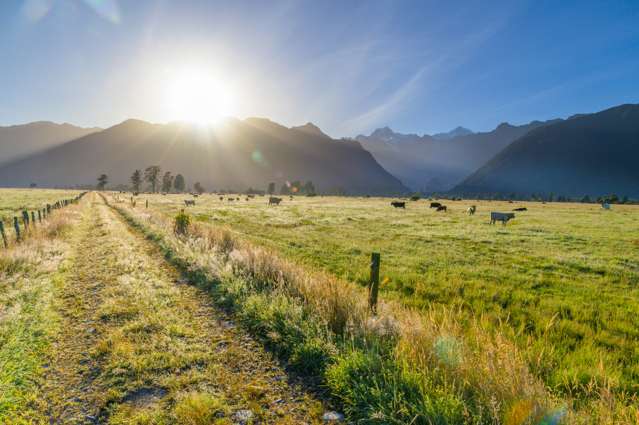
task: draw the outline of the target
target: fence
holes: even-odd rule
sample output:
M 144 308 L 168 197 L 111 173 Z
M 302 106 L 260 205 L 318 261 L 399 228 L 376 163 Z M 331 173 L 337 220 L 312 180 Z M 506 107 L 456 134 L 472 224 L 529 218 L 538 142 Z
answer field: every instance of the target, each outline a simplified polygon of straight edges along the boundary
M 24 209 L 21 214 L 22 220 L 22 227 L 18 216 L 13 216 L 14 239 L 16 243 L 23 241 L 31 231 L 37 228 L 37 226 L 42 225 L 42 221 L 50 217 L 54 211 L 76 203 L 88 192 L 83 192 L 74 198 L 59 200 L 52 204 L 47 204 L 41 209 L 28 211 Z M 4 248 L 7 249 L 10 245 L 10 239 L 5 228 L 4 220 L 0 218 L 0 233 Z

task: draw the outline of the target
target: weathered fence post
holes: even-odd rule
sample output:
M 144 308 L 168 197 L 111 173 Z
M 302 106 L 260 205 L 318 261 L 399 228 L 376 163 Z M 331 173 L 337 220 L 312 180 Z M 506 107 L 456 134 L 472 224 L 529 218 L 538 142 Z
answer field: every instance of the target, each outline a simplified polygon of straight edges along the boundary
M 377 305 L 379 285 L 380 254 L 381 253 L 372 253 L 371 258 L 371 267 L 369 289 L 369 299 L 368 299 L 370 311 L 375 315 L 377 310 Z
M 0 233 L 2 237 L 5 249 L 6 248 L 8 248 L 8 244 L 5 232 L 4 225 L 3 221 L 0 218 Z
M 25 230 L 26 231 L 29 225 L 29 215 L 28 211 L 24 210 L 22 213 L 23 220 L 24 224 Z
M 18 217 L 14 216 L 14 226 L 16 234 L 16 240 L 19 241 L 21 240 L 20 235 L 20 230 L 19 226 Z
M 51 205 L 49 204 L 47 204 L 46 207 L 47 214 L 50 214 L 51 210 Z
M 41 223 L 42 221 L 42 216 L 41 211 L 42 210 L 38 209 L 38 222 Z
M 145 208 L 149 208 L 148 207 L 149 202 L 148 204 L 148 198 L 146 201 Z
M 31 211 L 31 221 L 35 227 L 36 223 L 35 212 L 33 211 Z

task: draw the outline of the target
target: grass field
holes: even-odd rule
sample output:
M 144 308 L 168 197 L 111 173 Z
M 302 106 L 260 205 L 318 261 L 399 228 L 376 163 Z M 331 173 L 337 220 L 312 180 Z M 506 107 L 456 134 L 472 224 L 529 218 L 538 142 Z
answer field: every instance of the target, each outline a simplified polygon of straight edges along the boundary
M 246 240 L 270 248 L 310 268 L 320 268 L 345 280 L 365 285 L 368 279 L 370 252 L 375 251 L 382 253 L 382 297 L 396 299 L 408 306 L 424 310 L 437 303 L 459 307 L 466 317 L 485 315 L 494 323 L 507 322 L 510 335 L 524 354 L 530 367 L 557 395 L 588 399 L 604 387 L 616 393 L 639 394 L 639 207 L 615 205 L 611 211 L 604 211 L 597 205 L 562 203 L 525 203 L 446 201 L 450 211 L 443 213 L 429 209 L 427 201 L 408 202 L 406 210 L 390 208 L 389 199 L 324 197 L 285 199 L 280 207 L 268 207 L 264 197 L 230 202 L 205 194 L 187 211 L 199 222 L 227 227 Z M 182 195 L 148 196 L 151 207 L 171 217 L 184 207 Z M 489 211 L 508 211 L 520 206 L 528 207 L 506 226 L 489 224 Z M 466 209 L 472 202 L 479 209 L 475 216 L 466 215 Z
M 265 197 L 230 202 L 209 194 L 197 198 L 195 207 L 184 208 L 192 220 L 185 235 L 174 233 L 174 218 L 189 195 L 140 195 L 132 206 L 129 194 L 88 194 L 77 204 L 58 210 L 0 255 L 0 423 L 84 422 L 142 424 L 182 424 L 235 423 L 248 413 L 248 423 L 318 423 L 329 405 L 341 409 L 354 424 L 630 424 L 638 422 L 639 301 L 639 206 L 616 206 L 605 212 L 595 205 L 479 202 L 476 216 L 466 215 L 467 201 L 446 201 L 450 211 L 441 214 L 429 209 L 427 201 L 408 202 L 406 210 L 391 208 L 389 199 L 324 197 L 285 199 L 280 207 L 267 206 Z M 76 194 L 38 190 L 2 190 L 5 212 L 29 208 Z M 373 318 L 365 305 L 370 255 L 374 251 L 382 253 L 382 305 Z M 508 211 L 520 205 L 529 208 L 505 226 L 487 224 L 490 210 Z M 321 397 L 296 386 L 299 379 L 321 391 Z M 271 359 L 272 354 L 287 366 L 283 369 Z
M 14 216 L 19 216 L 20 212 L 26 209 L 30 211 L 44 208 L 48 202 L 51 204 L 59 200 L 64 199 L 73 198 L 81 192 L 76 190 L 38 189 L 8 189 L 0 188 L 0 217 L 7 225 Z

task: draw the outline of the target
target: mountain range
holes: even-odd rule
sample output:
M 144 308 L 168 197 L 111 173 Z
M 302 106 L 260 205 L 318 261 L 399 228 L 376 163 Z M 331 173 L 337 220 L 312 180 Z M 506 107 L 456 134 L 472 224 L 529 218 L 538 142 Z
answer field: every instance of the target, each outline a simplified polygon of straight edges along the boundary
M 578 114 L 564 120 L 535 121 L 519 126 L 503 123 L 490 132 L 473 132 L 460 126 L 449 132 L 430 135 L 402 134 L 385 127 L 352 139 L 333 140 L 313 123 L 288 128 L 264 118 L 230 119 L 215 127 L 203 127 L 184 123 L 154 124 L 138 120 L 129 120 L 104 130 L 43 122 L 0 128 L 0 186 L 28 186 L 33 183 L 46 187 L 94 185 L 98 174 L 109 175 L 110 185 L 127 184 L 133 170 L 156 164 L 164 170 L 183 174 L 191 184 L 199 181 L 205 188 L 243 191 L 250 187 L 263 188 L 270 182 L 280 185 L 295 181 L 312 181 L 318 192 L 379 195 L 404 194 L 410 191 L 445 192 L 467 196 L 553 194 L 573 197 L 615 194 L 639 198 L 639 105 L 627 104 L 590 114 Z
M 378 164 L 370 153 L 362 148 L 358 141 L 334 141 L 311 123 L 298 127 L 288 128 L 263 118 L 250 118 L 243 120 L 229 119 L 215 127 L 202 127 L 185 123 L 153 124 L 138 120 L 129 120 L 109 128 L 46 149 L 0 167 L 0 186 L 27 186 L 33 182 L 41 187 L 87 185 L 94 185 L 98 175 L 105 172 L 109 177 L 110 185 L 127 184 L 133 171 L 151 165 L 158 165 L 164 170 L 183 174 L 189 183 L 200 182 L 207 190 L 222 189 L 243 191 L 250 187 L 265 189 L 270 182 L 280 185 L 293 181 L 312 181 L 317 191 L 326 193 L 373 194 L 380 195 L 402 193 L 408 190 L 402 183 Z
M 525 195 L 538 194 L 553 194 L 575 197 L 587 195 L 596 196 L 615 194 L 639 198 L 639 104 L 627 104 L 608 109 L 594 114 L 578 114 L 566 120 L 532 130 L 508 146 L 453 189 L 453 192 L 472 196 L 480 194 L 496 193 Z
M 461 127 L 447 133 L 448 137 L 397 133 L 386 127 L 375 130 L 368 136 L 360 135 L 355 138 L 365 149 L 369 150 L 381 165 L 414 191 L 433 192 L 441 192 L 448 191 L 514 141 L 533 129 L 555 123 L 560 120 L 544 121 L 534 121 L 525 125 L 518 126 L 502 123 L 492 131 L 475 133 Z

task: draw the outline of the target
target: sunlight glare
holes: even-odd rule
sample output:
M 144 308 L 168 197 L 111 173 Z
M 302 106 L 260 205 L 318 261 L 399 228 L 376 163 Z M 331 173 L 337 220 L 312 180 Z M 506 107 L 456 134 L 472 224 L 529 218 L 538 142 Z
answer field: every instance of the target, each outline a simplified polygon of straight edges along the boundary
M 166 100 L 170 115 L 175 120 L 192 122 L 205 125 L 218 123 L 223 118 L 231 115 L 234 111 L 234 98 L 228 82 L 216 77 L 211 73 L 207 73 L 197 69 L 191 69 L 181 72 L 171 78 L 167 86 Z

